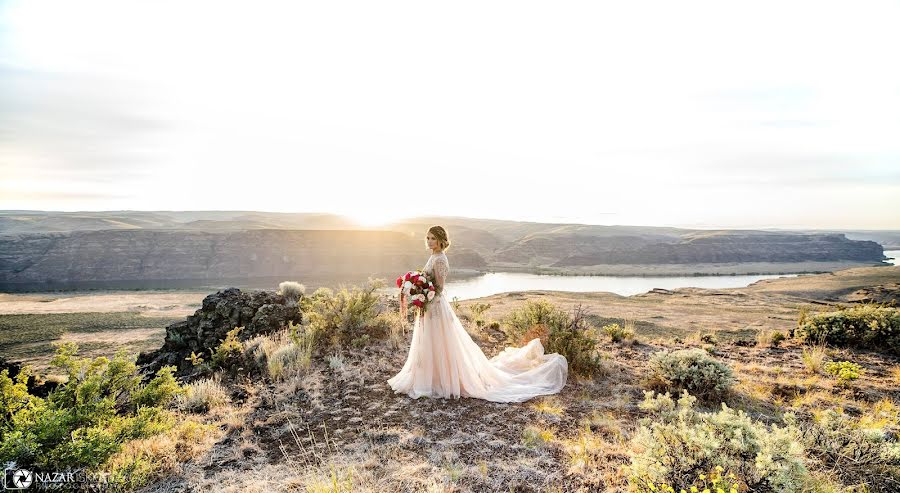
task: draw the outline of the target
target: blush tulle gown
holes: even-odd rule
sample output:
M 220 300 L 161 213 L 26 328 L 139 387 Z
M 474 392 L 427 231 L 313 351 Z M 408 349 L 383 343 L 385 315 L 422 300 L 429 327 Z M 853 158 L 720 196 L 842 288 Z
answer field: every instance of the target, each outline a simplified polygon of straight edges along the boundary
M 558 393 L 567 381 L 568 367 L 566 358 L 558 353 L 546 354 L 539 338 L 535 338 L 520 348 L 508 347 L 491 359 L 487 358 L 462 325 L 442 289 L 449 273 L 449 263 L 445 252 L 432 254 L 424 268 L 434 281 L 438 295 L 429 303 L 427 312 L 416 315 L 410 349 L 403 369 L 387 381 L 395 393 L 404 393 L 413 398 L 428 397 L 454 398 L 467 397 L 497 402 L 523 402 L 536 396 Z

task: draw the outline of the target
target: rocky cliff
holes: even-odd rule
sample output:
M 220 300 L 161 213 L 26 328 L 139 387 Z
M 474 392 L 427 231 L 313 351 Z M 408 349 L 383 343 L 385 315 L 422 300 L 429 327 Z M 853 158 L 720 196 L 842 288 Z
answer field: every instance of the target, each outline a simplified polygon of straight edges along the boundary
M 268 277 L 348 276 L 363 273 L 401 272 L 424 263 L 428 255 L 422 238 L 389 231 L 292 230 L 262 229 L 223 232 L 135 229 L 23 234 L 0 236 L 0 282 L 44 282 L 136 280 L 217 279 Z M 454 268 L 476 268 L 485 263 L 476 252 L 455 249 Z
M 884 258 L 882 246 L 873 241 L 848 240 L 843 234 L 800 234 L 755 232 L 697 232 L 676 236 L 635 235 L 598 238 L 577 233 L 529 236 L 495 254 L 491 259 L 500 262 L 528 263 L 558 267 L 585 266 L 607 264 L 692 264 L 738 262 L 779 262 L 838 261 L 879 262 Z
M 196 231 L 165 229 L 142 229 L 31 233 L 0 235 L 0 282 L 7 285 L 93 281 L 213 280 L 279 277 L 283 279 L 338 278 L 399 272 L 424 264 L 428 253 L 424 245 L 424 235 L 412 232 L 361 230 L 299 230 L 259 228 L 240 231 Z M 841 233 L 805 233 L 734 230 L 707 231 L 641 227 L 574 225 L 546 225 L 549 229 L 529 232 L 514 241 L 503 240 L 503 229 L 489 232 L 458 227 L 459 235 L 452 235 L 451 268 L 469 270 L 539 268 L 576 271 L 593 266 L 628 265 L 637 272 L 657 266 L 745 263 L 835 262 L 843 264 L 877 264 L 885 258 L 880 244 L 867 240 L 851 240 Z

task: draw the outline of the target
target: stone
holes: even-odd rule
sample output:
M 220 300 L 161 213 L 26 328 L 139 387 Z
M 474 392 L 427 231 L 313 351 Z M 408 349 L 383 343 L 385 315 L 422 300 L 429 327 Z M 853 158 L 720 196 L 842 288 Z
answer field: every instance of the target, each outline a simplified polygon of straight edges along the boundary
M 260 335 L 270 334 L 291 322 L 299 324 L 303 318 L 298 306 L 287 307 L 285 297 L 272 291 L 258 290 L 243 292 L 237 288 L 231 287 L 206 296 L 201 303 L 201 308 L 184 320 L 173 323 L 166 327 L 166 335 L 164 345 L 159 350 L 139 354 L 137 363 L 147 375 L 152 374 L 165 365 L 177 366 L 179 375 L 191 374 L 194 370 L 188 359 L 192 351 L 208 360 L 229 331 L 239 326 L 245 327 L 238 336 L 241 341 Z

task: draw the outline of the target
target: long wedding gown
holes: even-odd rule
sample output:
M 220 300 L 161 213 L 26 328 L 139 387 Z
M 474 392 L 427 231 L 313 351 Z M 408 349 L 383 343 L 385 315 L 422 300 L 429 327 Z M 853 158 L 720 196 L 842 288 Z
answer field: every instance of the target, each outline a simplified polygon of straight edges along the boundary
M 555 394 L 563 388 L 567 379 L 568 367 L 566 358 L 558 353 L 546 354 L 539 338 L 535 338 L 520 348 L 508 347 L 491 359 L 487 358 L 462 325 L 443 291 L 443 287 L 449 273 L 449 263 L 445 252 L 431 255 L 424 269 L 434 282 L 437 293 L 425 313 L 416 315 L 410 349 L 404 367 L 387 382 L 396 393 L 405 393 L 415 399 L 423 396 L 457 399 L 461 397 L 477 398 L 495 402 L 522 402 L 539 395 Z

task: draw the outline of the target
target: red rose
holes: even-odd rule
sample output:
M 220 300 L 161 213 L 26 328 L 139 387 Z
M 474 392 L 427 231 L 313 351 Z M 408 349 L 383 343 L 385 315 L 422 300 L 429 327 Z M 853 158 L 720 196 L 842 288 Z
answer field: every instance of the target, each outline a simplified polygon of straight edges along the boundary
M 402 286 L 403 282 L 404 282 L 402 276 L 397 278 L 396 283 L 398 288 Z
M 405 276 L 405 280 L 410 280 L 411 274 L 411 272 L 407 272 Z
M 419 300 L 414 300 L 413 303 L 414 304 L 418 307 L 421 307 L 423 303 Z

